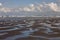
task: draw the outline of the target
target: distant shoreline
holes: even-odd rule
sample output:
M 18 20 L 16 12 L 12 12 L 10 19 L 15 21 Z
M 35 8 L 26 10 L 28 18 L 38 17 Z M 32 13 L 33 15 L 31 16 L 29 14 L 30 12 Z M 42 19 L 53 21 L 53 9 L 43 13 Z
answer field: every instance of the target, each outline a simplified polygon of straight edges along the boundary
M 60 16 L 0 16 L 0 18 L 3 17 L 60 17 Z

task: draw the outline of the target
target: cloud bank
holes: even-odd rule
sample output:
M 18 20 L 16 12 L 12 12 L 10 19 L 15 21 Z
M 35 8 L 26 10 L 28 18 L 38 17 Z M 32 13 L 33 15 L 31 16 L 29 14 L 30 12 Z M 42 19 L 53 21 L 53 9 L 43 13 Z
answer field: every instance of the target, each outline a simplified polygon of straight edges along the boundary
M 14 12 L 19 13 L 24 13 L 22 12 L 28 13 L 32 13 L 30 12 L 35 13 L 43 13 L 47 12 L 45 13 L 51 12 L 55 13 L 56 12 L 60 13 L 60 6 L 58 5 L 56 4 L 58 3 L 51 2 L 49 3 L 42 3 L 38 4 L 40 3 L 33 4 L 29 4 L 28 6 L 16 8 L 9 8 L 2 6 L 2 3 L 0 3 L 0 12 L 9 13 L 14 13 L 12 12 L 16 13 Z

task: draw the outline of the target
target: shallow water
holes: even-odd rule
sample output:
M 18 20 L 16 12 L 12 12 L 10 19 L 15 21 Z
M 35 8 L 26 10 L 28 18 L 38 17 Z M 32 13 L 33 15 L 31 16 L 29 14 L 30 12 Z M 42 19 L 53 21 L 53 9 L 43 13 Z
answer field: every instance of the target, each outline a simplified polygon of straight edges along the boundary
M 3 30 L 5 29 L 0 30 L 0 40 L 21 40 L 19 39 L 23 40 L 23 39 L 26 40 L 29 38 L 32 40 L 35 39 L 36 40 L 40 39 L 39 40 L 41 39 L 44 40 L 42 39 L 47 40 L 60 40 L 60 27 L 55 27 L 50 25 L 52 24 L 41 23 L 44 25 L 42 26 L 34 25 L 35 22 L 30 22 L 27 24 L 19 24 L 11 28 L 10 26 L 8 27 L 0 27 L 0 29 L 3 28 L 10 28 L 8 29 L 7 29 Z M 24 27 L 24 25 L 25 25 L 25 26 Z M 24 38 L 25 38 L 26 39 L 24 39 Z

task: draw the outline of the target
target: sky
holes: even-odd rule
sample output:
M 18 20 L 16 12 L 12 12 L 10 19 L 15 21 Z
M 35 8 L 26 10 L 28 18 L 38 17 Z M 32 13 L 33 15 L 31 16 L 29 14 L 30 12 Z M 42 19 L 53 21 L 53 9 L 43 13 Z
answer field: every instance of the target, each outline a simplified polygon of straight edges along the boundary
M 14 7 L 26 6 L 30 4 L 40 3 L 45 2 L 49 3 L 50 2 L 57 2 L 54 0 L 0 0 L 0 4 L 1 3 L 4 5 L 2 6 L 9 7 L 13 7 L 16 8 Z
M 0 16 L 7 16 L 5 15 L 14 16 L 60 16 L 60 0 L 0 0 Z

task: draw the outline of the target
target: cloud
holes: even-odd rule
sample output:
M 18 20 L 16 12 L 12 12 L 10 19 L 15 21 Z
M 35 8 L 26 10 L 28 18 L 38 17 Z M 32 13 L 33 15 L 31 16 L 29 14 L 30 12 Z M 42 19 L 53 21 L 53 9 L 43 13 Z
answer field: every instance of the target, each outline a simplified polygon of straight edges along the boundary
M 0 6 L 2 6 L 2 3 L 0 3 Z
M 34 4 L 30 4 L 29 6 L 34 7 Z
M 51 9 L 54 11 L 59 12 L 60 12 L 60 8 L 57 4 L 52 2 L 53 3 L 47 4 L 50 8 Z
M 34 11 L 35 11 L 35 5 L 34 4 L 30 4 L 29 6 L 23 8 L 22 7 L 23 11 L 29 11 L 27 12 Z
M 30 7 L 25 7 L 24 6 L 23 11 L 34 11 L 34 8 Z
M 27 12 L 34 12 L 41 11 L 41 9 L 43 5 L 39 5 L 31 4 L 30 5 L 22 8 L 18 8 L 21 10 Z
M 10 8 L 1 7 L 0 10 L 0 12 L 6 12 L 4 13 L 11 12 L 12 12 Z
M 37 5 L 37 10 L 41 10 L 39 11 L 42 12 L 40 11 L 45 12 L 51 11 L 60 12 L 60 6 L 58 6 L 58 4 L 53 2 L 49 3 L 45 3 L 45 2 L 42 4 L 37 3 L 38 7 Z
M 60 6 L 57 5 L 57 3 L 52 2 L 50 3 L 41 3 L 33 4 L 29 4 L 28 6 L 17 8 L 11 8 L 3 7 L 5 6 L 0 7 L 0 12 L 6 12 L 4 13 L 11 12 L 46 12 L 51 11 L 60 12 Z M 1 3 L 0 3 L 1 6 L 3 4 Z

